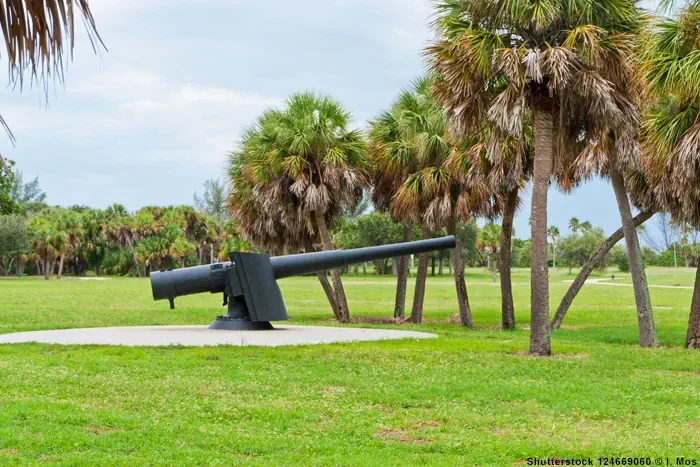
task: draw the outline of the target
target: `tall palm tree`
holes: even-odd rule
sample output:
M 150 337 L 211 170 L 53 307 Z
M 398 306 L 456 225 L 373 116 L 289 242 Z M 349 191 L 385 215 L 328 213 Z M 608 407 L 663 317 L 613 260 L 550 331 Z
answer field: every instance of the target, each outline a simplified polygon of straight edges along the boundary
M 239 152 L 231 156 L 242 160 L 241 174 L 252 187 L 252 198 L 257 198 L 264 210 L 274 210 L 282 226 L 294 234 L 302 245 L 309 237 L 302 234 L 305 230 L 320 242 L 324 250 L 333 250 L 330 230 L 344 208 L 352 208 L 361 200 L 363 191 L 369 185 L 366 145 L 359 131 L 350 129 L 350 114 L 335 100 L 327 96 L 308 92 L 291 95 L 282 109 L 271 109 L 265 112 L 245 135 Z M 333 289 L 341 321 L 348 322 L 350 316 L 339 270 L 332 270 Z M 238 219 L 242 223 L 247 219 Z
M 466 132 L 487 118 L 503 133 L 519 136 L 523 130 L 523 121 L 529 114 L 534 127 L 534 158 L 531 224 L 531 320 L 530 353 L 534 355 L 549 355 L 551 351 L 549 324 L 549 298 L 547 254 L 547 191 L 552 174 L 561 169 L 582 149 L 581 135 L 589 136 L 592 130 L 581 126 L 621 127 L 628 123 L 626 113 L 619 108 L 622 104 L 607 78 L 619 71 L 630 52 L 630 37 L 640 25 L 640 13 L 633 0 L 605 0 L 593 3 L 583 0 L 561 2 L 546 0 L 535 5 L 526 0 L 498 0 L 490 2 L 475 0 L 448 1 L 439 4 L 440 15 L 435 23 L 438 39 L 427 51 L 431 67 L 437 76 L 436 89 L 438 98 L 446 108 L 450 119 L 458 130 Z
M 520 194 L 532 174 L 532 144 L 533 136 L 532 127 L 528 119 L 524 119 L 524 129 L 516 138 L 504 133 L 486 122 L 475 133 L 478 141 L 470 152 L 472 169 L 481 173 L 485 179 L 492 197 L 492 212 L 488 213 L 489 216 L 501 215 L 501 229 L 499 265 L 502 311 L 502 330 L 515 330 L 515 312 L 513 300 L 511 276 L 512 255 L 513 221 L 521 201 Z
M 413 216 L 409 212 L 390 208 L 399 189 L 411 173 L 415 172 L 419 165 L 415 144 L 412 140 L 415 134 L 413 120 L 426 106 L 420 106 L 413 90 L 403 90 L 395 100 L 390 110 L 383 112 L 370 123 L 368 155 L 372 164 L 373 179 L 372 200 L 375 207 L 380 211 L 387 211 L 394 221 L 403 224 L 402 242 L 410 241 L 413 224 Z M 409 256 L 399 257 L 394 311 L 393 315 L 395 319 L 403 319 L 405 315 L 405 302 L 408 278 Z
M 430 238 L 430 233 L 446 227 L 449 234 L 455 235 L 457 222 L 469 220 L 472 216 L 489 211 L 488 188 L 478 172 L 471 170 L 472 163 L 469 154 L 474 148 L 469 141 L 456 139 L 450 132 L 443 110 L 433 98 L 430 79 L 425 78 L 415 81 L 412 89 L 401 92 L 390 112 L 383 113 L 372 125 L 372 143 L 370 152 L 376 167 L 374 200 L 378 206 L 388 209 L 394 219 L 406 222 L 405 234 L 410 235 L 408 222 L 422 224 L 422 238 Z M 460 321 L 463 326 L 472 327 L 472 319 L 464 274 L 464 263 L 461 257 L 461 249 L 459 244 L 452 252 L 459 309 Z M 421 322 L 428 262 L 428 253 L 419 255 L 419 263 L 411 317 L 411 322 Z
M 551 240 L 552 244 L 553 262 L 553 267 L 556 268 L 556 242 L 560 235 L 559 227 L 555 226 L 550 226 L 547 232 L 548 236 Z
M 577 217 L 572 217 L 569 221 L 569 228 L 572 233 L 575 234 L 580 230 L 581 230 L 581 223 Z
M 645 115 L 642 135 L 643 165 L 648 180 L 665 209 L 671 213 L 674 222 L 696 227 L 700 225 L 700 172 L 699 168 L 700 138 L 700 67 L 696 58 L 700 55 L 700 3 L 691 0 L 675 18 L 666 18 L 657 23 L 646 38 L 643 70 L 649 90 L 651 103 Z M 698 263 L 685 344 L 686 348 L 700 348 L 700 261 Z
M 65 211 L 58 216 L 57 223 L 57 227 L 59 231 L 64 237 L 63 241 L 59 243 L 61 247 L 56 244 L 56 249 L 60 256 L 57 274 L 57 279 L 61 280 L 66 256 L 70 257 L 79 248 L 83 234 L 83 228 L 79 214 L 72 211 Z

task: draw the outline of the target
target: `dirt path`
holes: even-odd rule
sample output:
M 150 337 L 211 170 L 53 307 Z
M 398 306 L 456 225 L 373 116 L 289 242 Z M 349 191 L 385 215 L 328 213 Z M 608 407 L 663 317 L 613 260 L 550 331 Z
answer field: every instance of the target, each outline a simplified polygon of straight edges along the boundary
M 586 284 L 606 285 L 610 286 L 633 287 L 633 284 L 606 282 L 613 280 L 610 278 L 603 278 L 599 279 L 587 279 Z M 671 289 L 682 289 L 693 290 L 693 287 L 689 286 L 679 286 L 663 285 L 659 285 L 649 284 L 648 287 L 662 288 Z M 562 282 L 569 283 L 573 283 L 573 280 L 565 280 Z

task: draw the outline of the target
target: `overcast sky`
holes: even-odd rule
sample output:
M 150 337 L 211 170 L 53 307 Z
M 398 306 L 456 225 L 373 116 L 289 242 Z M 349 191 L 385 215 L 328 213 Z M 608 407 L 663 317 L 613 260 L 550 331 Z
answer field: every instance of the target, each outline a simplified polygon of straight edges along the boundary
M 116 201 L 133 211 L 144 205 L 188 204 L 207 178 L 223 177 L 228 151 L 234 148 L 243 128 L 267 107 L 278 104 L 293 91 L 316 90 L 336 96 L 351 111 L 358 126 L 389 106 L 396 93 L 423 72 L 422 48 L 429 39 L 430 6 L 426 0 L 268 0 L 264 2 L 234 0 L 90 0 L 99 31 L 108 49 L 95 55 L 79 22 L 74 61 L 67 68 L 65 85 L 50 89 L 48 107 L 40 89 L 3 90 L 0 111 L 18 139 L 15 148 L 0 134 L 0 152 L 14 161 L 27 179 L 38 176 L 51 204 L 70 205 L 77 204 L 103 208 Z M 549 222 L 565 233 L 572 215 L 613 232 L 620 224 L 613 191 L 606 181 L 594 181 L 568 195 L 550 191 Z M 528 237 L 529 192 L 515 223 L 517 237 Z

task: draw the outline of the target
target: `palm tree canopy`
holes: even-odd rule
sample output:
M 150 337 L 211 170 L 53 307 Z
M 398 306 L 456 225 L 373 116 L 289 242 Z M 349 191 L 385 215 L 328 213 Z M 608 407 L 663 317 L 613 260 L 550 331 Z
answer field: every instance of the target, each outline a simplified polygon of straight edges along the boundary
M 560 231 L 558 227 L 556 226 L 550 226 L 547 231 L 549 237 L 554 241 L 560 236 Z
M 569 221 L 569 229 L 574 233 L 576 233 L 581 227 L 581 223 L 577 217 L 572 217 Z
M 267 109 L 254 125 L 246 130 L 239 150 L 231 154 L 229 173 L 233 187 L 229 203 L 244 232 L 254 244 L 264 247 L 287 245 L 304 246 L 304 239 L 315 236 L 317 228 L 312 221 L 315 213 L 323 214 L 330 226 L 342 209 L 353 210 L 362 197 L 363 191 L 369 184 L 366 144 L 360 131 L 351 128 L 350 114 L 334 99 L 320 94 L 306 92 L 292 95 L 281 109 Z
M 554 142 L 555 160 L 554 171 L 562 188 L 569 189 L 582 174 L 603 170 L 610 158 L 610 146 L 614 141 L 623 163 L 634 164 L 628 158 L 639 152 L 634 151 L 638 117 L 633 103 L 637 91 L 634 66 L 635 37 L 645 22 L 645 16 L 633 0 L 604 0 L 599 2 L 543 0 L 534 4 L 528 0 L 499 0 L 488 2 L 477 0 L 443 0 L 438 6 L 440 13 L 434 24 L 439 39 L 427 51 L 427 57 L 436 76 L 436 97 L 447 109 L 450 120 L 461 134 L 477 127 L 487 118 L 502 135 L 520 140 L 530 113 L 535 110 L 553 113 L 556 138 Z M 571 173 L 572 163 L 578 156 L 578 173 Z M 489 158 L 497 159 L 492 150 Z
M 646 37 L 644 62 L 642 66 L 651 96 L 652 103 L 645 114 L 642 136 L 644 174 L 635 174 L 635 179 L 643 179 L 650 188 L 641 191 L 638 196 L 643 203 L 650 204 L 647 200 L 651 199 L 672 213 L 673 219 L 680 224 L 687 223 L 700 226 L 700 166 L 698 156 L 700 152 L 700 34 L 700 3 L 693 1 L 680 11 L 677 18 L 667 18 L 660 20 Z
M 467 139 L 456 138 L 449 130 L 447 121 L 442 108 L 434 99 L 430 82 L 426 77 L 415 81 L 410 89 L 402 90 L 394 102 L 390 110 L 382 113 L 370 124 L 370 140 L 369 153 L 375 169 L 373 199 L 377 208 L 388 210 L 396 221 L 406 220 L 427 224 L 431 230 L 437 230 L 445 226 L 453 216 L 465 221 L 474 215 L 491 213 L 493 209 L 487 183 L 472 162 L 480 157 L 483 146 Z
M 44 83 L 50 78 L 62 80 L 64 57 L 67 52 L 72 55 L 75 36 L 75 19 L 79 16 L 83 18 L 93 48 L 102 43 L 97 31 L 88 0 L 44 0 L 40 2 L 25 0 L 1 0 L 0 5 L 0 20 L 10 72 L 10 82 L 18 81 L 22 85 L 25 73 L 29 71 L 31 79 L 36 79 Z
M 8 64 L 10 85 L 19 82 L 20 90 L 23 86 L 25 74 L 29 73 L 31 82 L 35 81 L 47 87 L 51 78 L 63 81 L 64 56 L 69 50 L 71 59 L 74 46 L 74 28 L 76 16 L 81 16 L 88 32 L 88 36 L 95 49 L 98 43 L 104 46 L 97 32 L 95 22 L 87 0 L 0 0 L 0 21 Z M 0 115 L 0 124 L 14 142 L 14 137 L 5 120 Z M 6 172 L 11 173 L 8 164 L 0 154 L 0 163 Z

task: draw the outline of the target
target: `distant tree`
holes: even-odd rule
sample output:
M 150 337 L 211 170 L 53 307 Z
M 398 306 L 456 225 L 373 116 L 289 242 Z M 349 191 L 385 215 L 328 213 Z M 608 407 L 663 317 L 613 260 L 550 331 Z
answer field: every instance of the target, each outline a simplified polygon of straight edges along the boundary
M 14 215 L 0 216 L 0 274 L 7 276 L 14 262 L 17 261 L 17 270 L 19 271 L 21 259 L 19 257 L 28 253 L 29 234 L 27 230 L 26 221 L 21 217 Z
M 580 226 L 581 230 L 585 232 L 586 231 L 590 231 L 593 227 L 590 221 L 585 221 L 580 224 Z
M 598 228 L 593 228 L 584 232 L 580 235 L 576 234 L 572 234 L 561 238 L 557 245 L 557 249 L 560 260 L 560 265 L 569 268 L 569 274 L 574 267 L 582 267 L 605 239 L 602 229 Z M 596 264 L 596 268 L 602 268 L 606 265 L 603 259 Z
M 456 236 L 459 241 L 461 255 L 469 264 L 473 265 L 479 259 L 479 254 L 477 246 L 477 242 L 479 230 L 475 220 L 472 219 L 468 222 L 461 222 L 456 225 Z
M 500 244 L 500 240 L 501 226 L 494 224 L 486 224 L 479 232 L 477 244 L 479 249 L 487 254 L 489 259 L 492 272 L 492 282 L 495 283 L 497 275 L 496 258 Z
M 618 267 L 619 271 L 625 273 L 630 271 L 630 263 L 628 254 L 624 247 L 620 246 L 617 246 L 611 250 L 609 254 L 611 263 Z
M 530 241 L 528 240 L 515 239 L 513 243 L 513 256 L 514 260 L 513 262 L 514 266 L 524 268 L 529 268 L 531 265 L 530 259 L 531 247 Z
M 105 215 L 108 217 L 113 217 L 126 216 L 128 213 L 124 205 L 118 203 L 114 203 L 108 207 L 105 211 Z
M 14 185 L 15 176 L 11 169 L 14 161 L 8 161 L 4 164 L 0 165 L 0 215 L 4 215 L 16 213 L 18 212 L 18 208 L 17 204 L 13 199 L 11 195 L 12 186 Z
M 229 216 L 226 204 L 229 195 L 224 183 L 217 179 L 209 179 L 204 184 L 204 191 L 201 197 L 196 193 L 194 195 L 194 206 L 204 214 L 212 216 L 218 220 L 223 221 L 227 220 Z
M 22 171 L 16 170 L 14 180 L 10 192 L 10 196 L 15 203 L 19 205 L 35 202 L 36 203 L 45 203 L 47 195 L 40 189 L 39 184 L 38 176 L 34 178 L 34 180 L 24 183 Z
M 579 231 L 581 227 L 581 223 L 577 217 L 572 217 L 569 221 L 569 228 L 572 233 L 575 234 Z
M 560 233 L 558 226 L 551 226 L 548 229 L 547 234 L 550 239 L 552 243 L 553 263 L 553 267 L 556 267 L 556 244 L 558 237 L 559 239 Z

